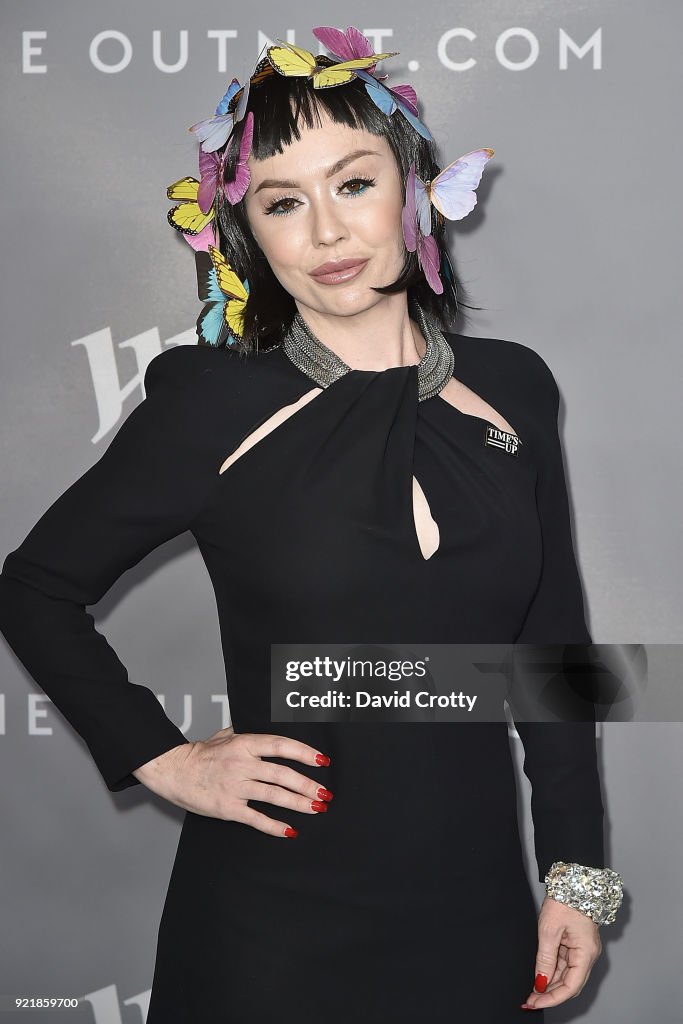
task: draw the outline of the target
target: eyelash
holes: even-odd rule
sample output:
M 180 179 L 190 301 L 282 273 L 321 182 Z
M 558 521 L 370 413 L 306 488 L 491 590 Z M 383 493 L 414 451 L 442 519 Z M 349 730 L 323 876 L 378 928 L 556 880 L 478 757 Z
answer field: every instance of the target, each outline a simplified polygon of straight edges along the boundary
M 284 196 L 274 200 L 266 207 L 265 211 L 266 215 L 284 216 L 294 212 L 295 207 L 288 210 L 279 210 L 275 209 L 283 202 L 294 199 L 294 197 L 288 196 Z M 350 184 L 358 182 L 370 187 L 375 185 L 376 178 L 354 177 L 343 182 L 339 187 L 339 191 L 343 188 Z M 351 198 L 365 194 L 367 187 L 362 190 L 354 193 L 347 193 Z

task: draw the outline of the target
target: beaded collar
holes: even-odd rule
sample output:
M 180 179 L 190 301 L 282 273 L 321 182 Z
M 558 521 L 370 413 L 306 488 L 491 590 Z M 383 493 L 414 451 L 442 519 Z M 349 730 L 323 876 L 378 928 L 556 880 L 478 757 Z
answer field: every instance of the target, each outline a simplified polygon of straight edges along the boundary
M 290 361 L 320 386 L 325 388 L 349 372 L 351 368 L 312 332 L 298 311 L 289 330 L 283 337 L 282 346 Z M 417 320 L 426 342 L 426 352 L 417 365 L 418 387 L 418 402 L 436 396 L 446 385 L 452 376 L 454 367 L 454 352 L 439 328 L 418 303 L 414 302 Z

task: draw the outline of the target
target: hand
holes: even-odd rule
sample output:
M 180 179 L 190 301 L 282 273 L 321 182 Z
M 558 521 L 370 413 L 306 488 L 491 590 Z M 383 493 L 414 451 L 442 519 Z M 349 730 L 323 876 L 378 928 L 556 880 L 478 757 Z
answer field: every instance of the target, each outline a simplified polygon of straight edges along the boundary
M 577 995 L 585 985 L 593 965 L 603 950 L 598 925 L 589 917 L 576 909 L 546 896 L 540 910 L 538 924 L 539 943 L 534 974 L 542 973 L 548 977 L 547 989 L 542 993 L 534 988 L 523 1007 L 542 1008 L 555 1006 Z
M 247 800 L 252 799 L 312 814 L 327 810 L 327 803 L 333 796 L 317 782 L 290 767 L 263 761 L 262 757 L 285 758 L 317 766 L 316 756 L 321 754 L 314 747 L 290 737 L 263 733 L 235 733 L 232 726 L 216 732 L 205 741 L 188 742 L 175 747 L 132 772 L 139 780 L 154 792 L 185 810 L 211 817 L 242 822 L 273 836 L 296 835 L 296 831 L 286 822 L 271 818 L 249 806 Z

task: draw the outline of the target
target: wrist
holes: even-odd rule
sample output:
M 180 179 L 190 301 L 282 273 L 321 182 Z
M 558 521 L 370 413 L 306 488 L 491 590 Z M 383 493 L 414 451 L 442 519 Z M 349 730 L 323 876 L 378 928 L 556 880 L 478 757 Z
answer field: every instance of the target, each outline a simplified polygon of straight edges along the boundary
M 180 761 L 186 757 L 190 747 L 194 745 L 190 740 L 171 748 L 135 769 L 132 773 L 141 783 L 158 793 L 160 785 L 169 777 L 169 772 L 173 772 Z

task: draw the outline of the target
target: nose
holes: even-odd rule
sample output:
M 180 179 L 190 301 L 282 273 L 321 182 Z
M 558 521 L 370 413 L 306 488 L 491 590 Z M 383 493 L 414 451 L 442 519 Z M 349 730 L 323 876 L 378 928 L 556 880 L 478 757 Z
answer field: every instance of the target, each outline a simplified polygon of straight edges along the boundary
M 333 245 L 341 239 L 348 237 L 348 230 L 345 224 L 342 213 L 338 205 L 329 197 L 321 197 L 312 203 L 312 241 L 314 246 L 324 245 L 328 246 Z

